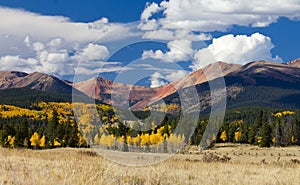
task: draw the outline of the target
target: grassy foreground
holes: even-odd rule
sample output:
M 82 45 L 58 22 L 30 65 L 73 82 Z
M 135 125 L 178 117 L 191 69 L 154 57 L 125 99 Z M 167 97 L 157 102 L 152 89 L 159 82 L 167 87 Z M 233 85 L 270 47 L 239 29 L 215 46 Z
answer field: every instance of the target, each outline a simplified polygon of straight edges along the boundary
M 0 148 L 0 184 L 23 184 L 27 185 L 36 184 L 88 184 L 223 184 L 264 184 L 268 185 L 275 184 L 300 184 L 300 147 L 276 148 L 259 148 L 255 146 L 226 144 L 226 145 L 219 144 L 217 147 L 198 154 L 195 148 L 191 148 L 188 154 L 177 154 L 162 162 L 149 166 L 136 167 L 120 165 L 104 158 L 91 149 L 72 149 L 68 148 L 60 149 L 34 151 L 25 149 L 10 149 Z M 223 161 L 224 156 L 231 159 L 227 162 Z

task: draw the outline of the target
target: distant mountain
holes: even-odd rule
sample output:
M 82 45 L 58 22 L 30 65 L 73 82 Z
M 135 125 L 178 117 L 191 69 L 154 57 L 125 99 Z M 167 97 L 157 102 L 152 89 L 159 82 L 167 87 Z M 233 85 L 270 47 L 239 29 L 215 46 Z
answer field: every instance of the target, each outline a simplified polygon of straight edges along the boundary
M 238 69 L 240 65 L 233 64 L 229 64 L 222 62 L 217 63 L 209 65 L 202 70 L 198 70 L 175 82 L 159 87 L 155 88 L 151 88 L 142 86 L 135 86 L 126 84 L 116 83 L 112 81 L 99 77 L 93 78 L 86 81 L 75 83 L 73 85 L 74 87 L 89 96 L 102 101 L 111 105 L 112 101 L 111 99 L 115 99 L 119 106 L 129 104 L 133 110 L 137 110 L 148 105 L 161 100 L 166 97 L 174 93 L 178 90 L 181 89 L 198 84 L 203 83 L 216 78 L 220 77 L 221 73 L 216 73 L 215 67 L 218 66 L 225 75 L 233 71 Z M 129 98 L 125 96 L 130 91 Z M 114 98 L 111 98 L 113 94 Z
M 294 85 L 298 84 L 299 86 L 300 78 L 300 68 L 294 62 L 292 66 L 290 63 L 285 63 L 281 64 L 272 62 L 262 61 L 256 61 L 247 64 L 243 66 L 238 70 L 225 76 L 226 84 L 229 85 L 232 83 L 239 83 L 245 85 L 267 86 L 280 87 L 299 88 Z
M 0 74 L 0 89 L 17 88 L 27 88 L 37 90 L 50 92 L 57 93 L 62 93 L 71 94 L 72 92 L 72 86 L 57 78 L 53 76 L 37 72 L 36 72 L 29 74 L 20 72 L 10 71 L 12 72 L 6 71 L 1 71 Z
M 199 108 L 204 111 L 210 108 L 211 104 L 210 89 L 209 84 L 220 79 L 219 78 L 223 76 L 226 84 L 227 98 L 227 107 L 250 106 L 256 106 L 275 107 L 277 108 L 284 107 L 300 108 L 300 104 L 295 105 L 292 100 L 300 98 L 300 74 L 300 59 L 292 61 L 285 63 L 277 63 L 265 61 L 256 61 L 243 65 L 231 64 L 223 62 L 219 62 L 211 64 L 188 75 L 179 80 L 166 85 L 155 88 L 128 85 L 117 83 L 101 78 L 94 78 L 83 82 L 75 83 L 74 87 L 91 97 L 95 98 L 111 105 L 111 94 L 115 97 L 121 97 L 130 91 L 130 98 L 119 98 L 118 105 L 125 105 L 129 102 L 132 110 L 140 110 L 150 105 L 160 104 L 163 99 L 167 103 L 176 103 L 180 104 L 180 99 L 177 91 L 196 87 L 198 94 L 198 100 L 191 98 L 188 101 L 200 102 Z M 221 89 L 219 93 L 224 93 Z M 111 89 L 114 85 L 114 90 Z
M 26 89 L 30 89 L 41 97 L 41 92 L 48 93 L 45 99 L 51 99 L 49 96 L 59 95 L 57 101 L 64 99 L 71 100 L 72 92 L 84 98 L 87 96 L 97 100 L 97 102 L 110 104 L 117 103 L 117 106 L 122 107 L 129 104 L 132 110 L 140 110 L 148 106 L 158 104 L 163 100 L 167 103 L 178 103 L 180 106 L 180 98 L 177 91 L 187 91 L 195 86 L 199 97 L 191 97 L 186 101 L 199 102 L 201 111 L 205 111 L 209 110 L 210 106 L 215 103 L 211 100 L 210 83 L 217 82 L 223 76 L 226 84 L 227 106 L 229 108 L 251 106 L 258 106 L 280 108 L 300 108 L 300 91 L 300 59 L 292 61 L 285 63 L 277 63 L 265 61 L 257 61 L 251 62 L 245 65 L 230 64 L 223 62 L 218 62 L 207 66 L 202 69 L 193 72 L 179 80 L 166 85 L 155 88 L 118 83 L 99 77 L 93 78 L 85 81 L 74 83 L 61 80 L 53 76 L 37 72 L 29 74 L 21 72 L 11 71 L 0 71 L 0 98 L 14 94 L 13 91 L 20 91 L 20 96 L 25 93 L 30 94 Z M 226 92 L 223 88 L 218 91 L 220 97 Z
M 20 80 L 28 75 L 27 73 L 12 71 L 0 71 L 0 89 L 3 89 L 12 88 L 12 86 L 14 86 L 16 82 Z
M 285 63 L 286 65 L 294 67 L 300 67 L 300 59 L 295 59 L 297 60 L 294 60 L 290 62 Z
M 36 72 L 29 74 L 23 72 L 11 71 L 0 71 L 0 103 L 4 104 L 12 104 L 20 106 L 28 106 L 30 103 L 40 101 L 56 101 L 60 102 L 63 101 L 68 102 L 72 102 L 72 92 L 74 97 L 79 100 L 92 102 L 94 102 L 88 97 L 83 93 L 72 87 L 72 83 L 65 81 L 59 79 L 53 76 L 41 73 Z
M 226 84 L 227 97 L 227 108 L 256 107 L 283 108 L 300 109 L 300 71 L 299 64 L 300 60 L 296 60 L 293 62 L 285 63 L 281 64 L 272 62 L 262 61 L 257 61 L 249 63 L 243 66 L 238 67 L 234 70 L 223 76 Z M 212 104 L 217 102 L 212 102 L 210 95 L 210 89 L 208 81 L 203 83 L 200 83 L 195 86 L 197 90 L 199 100 L 191 99 L 188 101 L 200 102 L 201 111 L 208 111 Z M 173 102 L 180 102 L 179 96 L 174 93 L 164 98 L 164 101 L 168 103 Z M 210 84 L 220 79 L 217 78 L 210 81 Z M 220 88 L 220 93 L 223 91 Z
M 148 105 L 152 104 L 177 92 L 178 90 L 204 83 L 215 79 L 228 74 L 241 68 L 241 65 L 235 64 L 228 64 L 224 62 L 218 62 L 216 63 L 210 64 L 202 69 L 200 69 L 186 76 L 179 80 L 158 88 L 157 87 L 157 92 L 154 94 L 148 99 L 143 100 L 132 106 L 133 111 L 134 110 L 138 110 Z
M 117 104 L 121 107 L 129 104 L 130 106 L 140 101 L 143 101 L 148 99 L 155 94 L 158 90 L 158 88 L 152 88 L 141 86 L 135 86 L 126 84 L 118 83 L 99 77 L 96 77 L 82 82 L 74 83 L 73 86 L 77 89 L 89 96 L 104 102 L 108 104 L 112 104 L 112 99 L 114 99 Z M 129 98 L 125 96 L 129 93 Z

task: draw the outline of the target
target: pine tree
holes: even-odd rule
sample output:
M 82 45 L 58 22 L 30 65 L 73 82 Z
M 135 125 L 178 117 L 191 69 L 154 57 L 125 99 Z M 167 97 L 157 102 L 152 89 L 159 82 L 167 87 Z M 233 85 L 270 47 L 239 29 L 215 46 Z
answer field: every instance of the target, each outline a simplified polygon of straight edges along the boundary
M 58 133 L 57 129 L 59 122 L 58 114 L 56 110 L 53 110 L 52 114 L 52 118 L 49 122 L 47 126 L 47 138 L 49 139 L 46 139 L 50 142 L 50 146 L 54 146 L 55 142 L 55 141 L 58 137 Z
M 26 138 L 28 142 L 29 134 L 29 125 L 27 120 L 25 119 L 23 119 L 21 123 L 16 125 L 16 145 L 19 146 L 29 146 L 27 145 L 30 143 L 26 142 Z
M 67 124 L 65 123 L 58 123 L 57 126 L 57 132 L 56 130 L 57 135 L 57 139 L 61 144 L 62 147 L 65 147 L 66 145 L 66 141 L 68 138 L 68 131 Z
M 262 125 L 263 119 L 263 111 L 260 111 L 260 112 L 254 123 L 255 124 L 252 124 L 249 128 L 248 138 L 248 142 L 251 144 L 255 144 L 256 140 L 257 134 L 261 125 Z
M 293 130 L 292 130 L 294 138 L 294 144 L 296 145 L 300 145 L 300 122 L 296 119 L 295 118 L 293 125 Z
M 264 124 L 262 126 L 260 133 L 261 141 L 259 142 L 259 146 L 264 147 L 270 147 L 272 142 L 272 130 L 269 123 L 268 122 L 264 122 Z
M 276 118 L 275 125 L 275 135 L 274 139 L 275 137 L 274 141 L 276 142 L 274 142 L 275 146 L 279 146 L 281 145 L 282 135 L 282 125 L 279 118 Z
M 0 145 L 3 146 L 4 146 L 4 145 L 5 141 L 4 143 L 6 137 L 5 134 L 4 130 L 1 130 L 0 128 Z
M 286 121 L 284 122 L 283 127 L 282 142 L 283 147 L 284 146 L 287 146 L 291 144 L 292 132 L 292 120 L 290 116 L 287 116 L 286 119 L 282 119 Z
M 72 147 L 77 147 L 79 146 L 79 142 L 81 134 L 79 130 L 78 125 L 75 119 L 72 123 L 69 119 L 67 122 L 67 124 L 69 129 L 67 142 L 67 146 Z M 83 144 L 82 145 L 83 147 Z

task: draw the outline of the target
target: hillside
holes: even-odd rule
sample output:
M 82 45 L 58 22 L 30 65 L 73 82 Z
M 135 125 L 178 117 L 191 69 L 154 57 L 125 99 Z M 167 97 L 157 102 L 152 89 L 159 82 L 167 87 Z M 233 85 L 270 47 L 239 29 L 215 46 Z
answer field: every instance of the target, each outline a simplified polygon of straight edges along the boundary
M 117 105 L 121 107 L 127 105 L 129 101 L 130 106 L 140 101 L 148 100 L 149 98 L 155 94 L 158 90 L 158 88 L 152 88 L 141 86 L 135 86 L 126 84 L 116 83 L 112 81 L 100 77 L 96 77 L 82 82 L 74 83 L 73 86 L 77 89 L 89 96 L 108 104 L 112 104 L 112 98 L 117 104 Z M 128 100 L 127 95 L 129 95 L 129 99 Z
M 20 72 L 10 71 L 12 72 L 7 71 L 3 71 L 1 72 L 0 73 L 0 89 L 17 88 L 28 88 L 36 90 L 51 92 L 58 93 L 62 93 L 71 94 L 72 92 L 72 87 L 61 80 L 53 76 L 37 72 L 36 72 L 29 74 Z
M 7 104 L 14 105 L 22 107 L 26 107 L 30 106 L 33 102 L 42 102 L 40 101 L 49 102 L 72 102 L 72 96 L 68 94 L 55 93 L 39 91 L 37 90 L 25 88 L 10 88 L 12 89 L 8 89 L 0 90 L 0 104 Z
M 94 100 L 83 93 L 72 87 L 72 83 L 62 80 L 61 80 L 54 76 L 36 72 L 29 74 L 23 72 L 11 71 L 0 71 L 0 104 L 10 104 L 25 107 L 23 106 L 28 106 L 33 103 L 42 101 L 49 102 L 72 102 L 73 100 L 81 102 L 94 102 Z M 100 100 L 96 100 L 97 103 L 102 103 Z
M 226 75 L 234 71 L 238 70 L 241 66 L 236 64 L 229 64 L 222 62 L 216 62 L 218 63 L 211 64 L 188 75 L 182 78 L 177 81 L 171 83 L 157 88 L 157 92 L 154 94 L 149 98 L 139 102 L 131 107 L 132 110 L 138 110 L 150 104 L 152 104 L 175 93 L 179 90 L 192 86 L 199 84 L 205 83 L 205 82 L 213 80 L 224 75 Z M 223 73 L 218 73 L 221 71 Z
M 100 77 L 93 78 L 85 81 L 74 83 L 63 81 L 53 76 L 36 72 L 29 74 L 21 72 L 11 71 L 4 71 L 0 72 L 0 90 L 9 90 L 2 92 L 2 102 L 7 103 L 21 100 L 25 102 L 29 102 L 39 96 L 38 100 L 63 101 L 68 102 L 72 101 L 72 93 L 76 95 L 75 101 L 87 101 L 92 102 L 94 98 L 101 103 L 111 104 L 116 103 L 118 107 L 122 107 L 131 106 L 131 110 L 141 110 L 150 105 L 160 104 L 161 100 L 165 100 L 167 104 L 180 104 L 177 91 L 188 92 L 191 88 L 188 87 L 196 87 L 199 100 L 189 97 L 187 101 L 194 102 L 200 102 L 200 107 L 201 111 L 207 110 L 211 107 L 210 87 L 209 89 L 210 82 L 217 82 L 220 78 L 224 77 L 227 93 L 227 107 L 252 106 L 258 106 L 278 108 L 300 108 L 295 100 L 299 100 L 300 74 L 300 60 L 297 59 L 293 61 L 285 63 L 277 63 L 265 61 L 257 61 L 251 62 L 245 65 L 230 64 L 223 62 L 219 62 L 211 64 L 169 84 L 155 88 L 117 83 Z M 224 90 L 217 90 L 219 94 L 219 98 L 224 94 Z M 35 90 L 30 94 L 27 89 Z M 86 98 L 85 95 L 91 97 L 91 99 Z M 43 96 L 41 92 L 45 93 Z M 19 100 L 12 99 L 16 98 Z
M 224 74 L 224 79 L 226 84 L 227 98 L 227 108 L 233 108 L 249 106 L 257 106 L 273 108 L 300 108 L 300 104 L 296 103 L 300 98 L 300 68 L 297 67 L 300 62 L 299 60 L 295 60 L 294 62 L 282 64 L 264 61 L 257 61 L 249 63 L 243 66 L 237 66 L 230 71 Z M 204 81 L 197 84 L 195 86 L 197 90 L 199 100 L 195 100 L 194 98 L 187 98 L 187 101 L 190 101 L 189 105 L 193 104 L 193 102 L 200 102 L 200 107 L 202 111 L 209 110 L 211 103 L 210 90 L 209 83 L 218 83 L 219 78 L 212 78 L 208 81 Z M 161 96 L 168 104 L 173 103 L 180 104 L 179 95 L 175 92 L 166 96 Z M 148 102 L 142 101 L 132 107 L 136 110 L 146 106 Z M 158 95 L 150 98 L 151 99 L 150 104 L 154 105 L 159 100 Z M 189 87 L 183 89 L 183 91 L 189 92 Z M 222 93 L 221 88 L 218 92 Z M 163 88 L 169 89 L 164 86 Z M 201 76 L 197 77 L 201 79 Z

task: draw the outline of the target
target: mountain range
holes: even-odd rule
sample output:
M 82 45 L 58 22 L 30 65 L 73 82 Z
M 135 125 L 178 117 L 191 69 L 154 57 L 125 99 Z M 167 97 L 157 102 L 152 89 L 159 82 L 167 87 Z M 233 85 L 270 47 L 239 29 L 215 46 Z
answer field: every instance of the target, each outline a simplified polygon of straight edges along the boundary
M 32 91 L 31 95 L 45 93 L 52 93 L 49 96 L 56 94 L 68 96 L 68 100 L 71 101 L 72 92 L 78 95 L 82 96 L 86 95 L 103 103 L 109 104 L 113 104 L 117 102 L 118 106 L 130 106 L 132 110 L 140 110 L 150 105 L 160 104 L 163 99 L 167 104 L 174 103 L 180 105 L 180 99 L 178 92 L 182 90 L 187 90 L 192 88 L 196 88 L 199 100 L 199 106 L 202 111 L 208 110 L 212 104 L 210 88 L 210 84 L 224 78 L 227 94 L 227 107 L 230 108 L 254 106 L 276 108 L 300 108 L 300 72 L 300 59 L 285 63 L 277 63 L 265 61 L 257 61 L 251 62 L 245 65 L 231 64 L 223 62 L 217 62 L 191 73 L 184 77 L 174 82 L 158 87 L 154 88 L 117 83 L 100 77 L 93 78 L 85 81 L 74 83 L 59 79 L 53 76 L 36 72 L 29 74 L 23 72 L 11 71 L 0 71 L 0 99 L 7 98 L 12 91 L 22 90 L 27 92 Z M 24 95 L 24 93 L 14 94 L 13 98 Z M 194 101 L 192 98 L 188 101 Z

